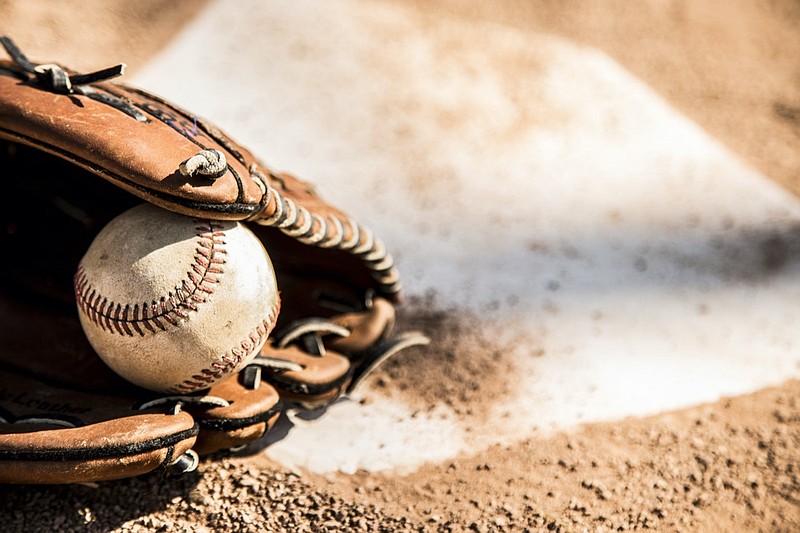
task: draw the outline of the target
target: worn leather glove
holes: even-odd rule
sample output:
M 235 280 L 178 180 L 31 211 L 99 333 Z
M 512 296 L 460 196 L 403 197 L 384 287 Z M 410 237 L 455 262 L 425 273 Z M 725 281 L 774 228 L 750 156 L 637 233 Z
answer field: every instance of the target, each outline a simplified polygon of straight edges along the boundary
M 142 90 L 106 81 L 123 73 L 123 65 L 84 75 L 54 64 L 39 64 L 29 61 L 9 38 L 0 38 L 10 59 L 0 61 L 0 166 L 3 178 L 0 239 L 5 259 L 0 267 L 4 280 L 0 303 L 0 483 L 59 483 L 122 478 L 164 467 L 179 472 L 195 468 L 197 455 L 237 447 L 261 438 L 277 418 L 282 405 L 321 408 L 352 390 L 374 366 L 404 347 L 428 341 L 419 334 L 392 335 L 401 288 L 393 260 L 372 232 L 320 198 L 311 186 L 296 178 L 272 171 L 207 121 Z M 103 365 L 82 334 L 75 309 L 73 278 L 78 262 L 96 234 L 113 217 L 143 201 L 189 216 L 247 223 L 271 256 L 281 294 L 281 312 L 272 335 L 254 362 L 233 377 L 209 389 L 182 396 L 164 396 L 128 384 Z

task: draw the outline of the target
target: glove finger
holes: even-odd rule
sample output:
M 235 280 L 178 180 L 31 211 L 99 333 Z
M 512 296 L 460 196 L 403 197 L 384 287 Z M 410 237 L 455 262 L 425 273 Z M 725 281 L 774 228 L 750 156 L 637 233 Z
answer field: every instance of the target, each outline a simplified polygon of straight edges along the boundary
M 394 328 L 396 315 L 394 306 L 384 298 L 374 298 L 367 309 L 333 316 L 330 320 L 334 323 L 344 327 L 350 331 L 349 335 L 332 339 L 329 344 L 334 350 L 350 355 L 354 359 L 358 359 L 358 355 L 368 350 L 380 341 L 388 337 Z
M 204 408 L 200 405 L 186 404 L 185 409 L 192 413 L 198 423 L 199 431 L 194 449 L 198 453 L 203 455 L 226 449 L 232 449 L 244 446 L 264 436 L 278 419 L 282 406 L 278 391 L 268 383 L 249 377 L 247 372 L 242 371 L 209 389 L 205 395 L 222 400 L 219 406 Z
M 33 379 L 6 369 L 0 370 L 0 483 L 66 483 L 118 479 L 142 474 L 163 466 L 170 466 L 191 449 L 199 432 L 194 420 L 188 413 L 177 411 L 166 412 L 156 409 L 140 411 L 135 408 L 136 398 L 116 397 L 72 390 Z
M 333 403 L 344 391 L 350 383 L 351 367 L 350 362 L 344 355 L 329 351 L 322 355 L 312 355 L 293 345 L 280 349 L 268 343 L 252 363 L 262 368 L 262 379 L 274 387 L 286 404 L 297 404 L 308 409 L 315 409 Z
M 419 333 L 408 333 L 395 337 L 390 336 L 395 322 L 394 305 L 382 298 L 366 299 L 362 309 L 331 316 L 328 320 L 318 319 L 297 320 L 276 334 L 273 341 L 264 346 L 254 363 L 264 367 L 264 378 L 276 388 L 285 401 L 311 409 L 320 408 L 333 402 L 345 393 L 350 393 L 376 368 L 386 360 L 407 347 L 426 344 L 429 340 Z M 294 309 L 294 301 L 290 298 L 284 308 Z

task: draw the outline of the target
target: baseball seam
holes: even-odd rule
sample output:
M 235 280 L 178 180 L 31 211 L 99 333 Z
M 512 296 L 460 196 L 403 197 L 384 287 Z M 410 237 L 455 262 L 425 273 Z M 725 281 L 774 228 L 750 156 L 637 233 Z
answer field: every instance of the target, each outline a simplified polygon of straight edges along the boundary
M 279 305 L 275 305 L 267 317 L 235 347 L 212 363 L 206 368 L 179 384 L 169 388 L 168 393 L 187 393 L 208 388 L 221 379 L 234 371 L 256 351 L 261 347 L 274 327 L 277 318 Z
M 74 289 L 79 308 L 90 321 L 105 331 L 125 336 L 152 334 L 180 326 L 184 320 L 213 294 L 223 272 L 227 258 L 223 227 L 213 221 L 195 219 L 196 225 L 197 244 L 193 261 L 185 278 L 178 283 L 173 291 L 149 302 L 131 304 L 116 302 L 103 295 L 91 283 L 83 266 L 79 266 L 74 278 Z

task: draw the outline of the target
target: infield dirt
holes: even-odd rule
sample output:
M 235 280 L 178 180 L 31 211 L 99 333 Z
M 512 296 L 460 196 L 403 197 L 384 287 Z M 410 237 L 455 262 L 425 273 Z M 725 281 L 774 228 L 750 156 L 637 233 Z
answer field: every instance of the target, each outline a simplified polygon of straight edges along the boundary
M 94 486 L 38 487 L 0 487 L 0 517 L 8 531 L 228 531 L 298 530 L 455 531 L 554 530 L 558 531 L 652 529 L 663 531 L 798 531 L 800 523 L 800 382 L 791 380 L 777 387 L 658 415 L 592 424 L 490 448 L 406 471 L 315 474 L 282 466 L 261 453 L 264 443 L 240 455 L 204 460 L 197 472 L 178 479 L 157 474 Z M 386 5 L 416 6 L 430 17 L 449 17 L 551 34 L 605 52 L 700 127 L 771 180 L 795 194 L 800 193 L 800 7 L 796 1 L 610 2 L 565 4 L 542 1 L 506 0 L 489 4 L 473 0 L 439 0 L 423 3 L 395 0 Z M 0 0 L 0 33 L 12 35 L 32 58 L 56 59 L 75 68 L 89 70 L 125 60 L 134 76 L 206 7 L 206 2 L 114 2 L 91 0 L 55 4 L 42 0 Z M 462 419 L 473 421 L 495 415 L 485 400 L 502 398 L 509 393 L 511 365 L 503 355 L 504 347 L 488 346 L 473 313 L 454 314 L 431 308 L 431 301 L 420 297 L 409 302 L 401 314 L 405 324 L 419 324 L 436 339 L 434 360 L 422 349 L 403 354 L 376 373 L 362 402 L 398 394 L 424 415 L 444 404 Z M 763 247 L 763 262 L 750 274 L 760 276 L 800 247 L 796 232 Z

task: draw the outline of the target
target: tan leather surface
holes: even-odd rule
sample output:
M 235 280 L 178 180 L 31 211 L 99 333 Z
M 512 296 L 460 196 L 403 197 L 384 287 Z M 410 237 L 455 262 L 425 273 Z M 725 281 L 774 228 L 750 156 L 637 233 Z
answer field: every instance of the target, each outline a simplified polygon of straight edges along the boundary
M 390 334 L 395 322 L 395 308 L 390 302 L 382 298 L 374 298 L 369 309 L 334 315 L 327 318 L 332 322 L 345 327 L 352 333 L 344 337 L 329 335 L 322 337 L 326 347 L 326 353 L 320 356 L 307 353 L 293 344 L 282 349 L 269 342 L 261 351 L 260 356 L 276 359 L 300 365 L 303 370 L 275 371 L 265 371 L 264 376 L 279 392 L 282 399 L 288 403 L 296 403 L 310 409 L 325 406 L 336 400 L 351 383 L 354 368 L 369 358 L 367 350 Z M 326 313 L 326 309 L 320 307 L 315 298 L 307 298 L 316 292 L 313 288 L 333 292 L 353 298 L 353 294 L 331 282 L 309 283 L 305 288 L 299 277 L 287 276 L 292 295 L 299 295 L 305 290 L 306 300 L 299 297 L 289 316 L 294 317 L 296 313 L 313 316 Z
M 281 406 L 279 393 L 269 384 L 262 381 L 256 390 L 245 387 L 239 376 L 235 376 L 214 386 L 206 393 L 210 396 L 221 398 L 229 402 L 229 406 L 209 408 L 186 406 L 198 422 L 201 430 L 194 448 L 201 455 L 244 445 L 261 437 L 273 426 L 279 415 Z
M 175 415 L 156 415 L 124 416 L 80 427 L 63 429 L 47 424 L 27 424 L 20 433 L 13 424 L 0 424 L 0 453 L 33 453 L 53 451 L 54 456 L 65 450 L 79 450 L 88 454 L 91 449 L 102 449 L 101 453 L 112 453 L 115 447 L 133 447 L 157 441 L 169 441 L 172 436 L 191 433 L 195 420 L 185 412 Z M 129 453 L 120 452 L 113 456 L 124 457 Z M 194 432 L 189 439 L 188 435 L 182 440 L 194 440 Z
M 279 393 L 269 383 L 262 381 L 257 389 L 250 389 L 243 384 L 240 376 L 236 376 L 210 388 L 208 392 L 209 396 L 222 398 L 230 402 L 229 406 L 206 409 L 187 407 L 202 427 L 193 450 L 202 455 L 207 454 L 244 445 L 260 438 L 272 427 L 279 417 L 281 407 Z M 217 428 L 228 428 L 223 431 Z
M 15 460 L 10 461 L 0 460 L 0 483 L 29 484 L 58 484 L 115 480 L 141 475 L 153 471 L 164 463 L 168 464 L 191 448 L 194 443 L 194 438 L 179 442 L 171 449 L 159 449 L 151 452 L 131 455 L 121 458 L 117 457 L 84 461 L 64 461 L 50 462 L 45 465 L 35 461 Z
M 269 429 L 274 425 L 281 413 L 276 412 L 269 420 L 255 424 L 233 431 L 223 431 L 205 430 L 200 434 L 193 448 L 199 455 L 206 455 L 221 450 L 235 448 L 246 445 L 255 441 L 264 436 Z
M 282 399 L 288 404 L 297 404 L 305 409 L 312 410 L 326 407 L 334 402 L 341 397 L 349 383 L 348 380 L 324 392 L 313 394 L 298 393 L 287 391 L 281 391 Z
M 368 349 L 381 339 L 390 333 L 394 326 L 396 313 L 393 305 L 383 298 L 375 298 L 370 309 L 360 312 L 353 312 L 335 316 L 331 318 L 332 322 L 347 328 L 352 332 L 346 337 L 331 339 L 330 346 L 335 350 L 347 353 L 358 353 Z
M 330 404 L 338 398 L 349 384 L 351 367 L 349 359 L 343 355 L 329 351 L 323 356 L 311 355 L 292 345 L 279 349 L 269 344 L 262 349 L 260 356 L 278 359 L 300 365 L 304 369 L 281 372 L 271 372 L 266 368 L 262 374 L 262 379 L 277 389 L 284 403 L 296 403 L 312 409 Z
M 235 376 L 216 385 L 206 392 L 210 396 L 224 398 L 231 403 L 226 407 L 217 407 L 203 411 L 202 418 L 206 420 L 245 419 L 260 415 L 275 408 L 278 404 L 280 399 L 278 393 L 267 384 L 262 384 L 256 389 L 250 389 L 244 386 L 239 377 Z
M 304 370 L 292 371 L 287 371 L 280 374 L 280 382 L 289 381 L 312 385 L 325 385 L 340 379 L 347 374 L 350 368 L 349 360 L 343 355 L 330 351 L 323 356 L 311 355 L 292 345 L 283 349 L 277 349 L 270 345 L 266 345 L 261 352 L 261 356 L 280 359 L 301 365 Z
M 233 157 L 228 158 L 229 170 L 224 176 L 214 181 L 200 177 L 186 178 L 179 173 L 179 165 L 205 147 L 225 150 L 203 131 L 194 127 L 193 117 L 186 117 L 162 103 L 131 92 L 125 93 L 150 111 L 150 121 L 141 122 L 110 106 L 82 95 L 60 95 L 38 88 L 0 71 L 0 136 L 22 142 L 66 158 L 116 183 L 141 197 L 152 199 L 162 192 L 179 204 L 182 200 L 213 204 L 238 204 L 239 213 L 230 214 L 231 218 L 245 218 L 258 209 L 262 198 L 262 191 L 252 180 L 247 169 Z M 0 60 L 0 68 L 15 69 L 10 62 Z M 102 87 L 118 93 L 121 88 L 108 85 Z M 241 186 L 237 184 L 236 175 L 241 178 Z M 222 212 L 220 219 L 229 216 Z

